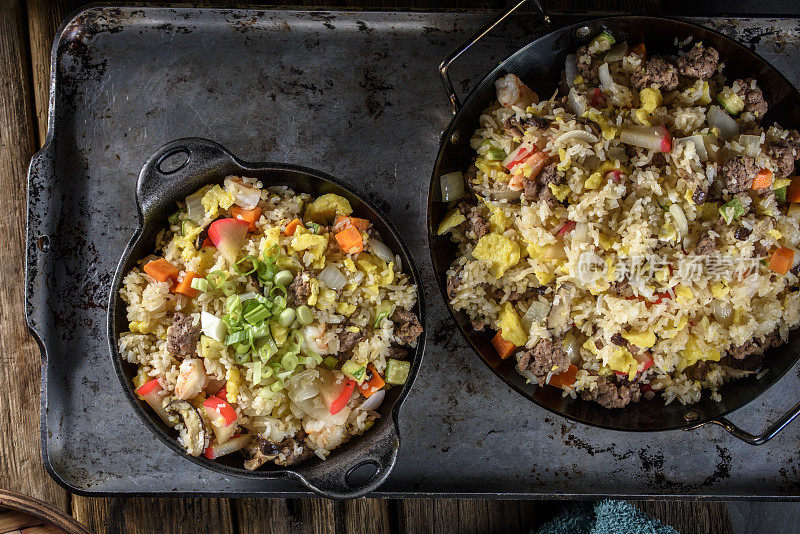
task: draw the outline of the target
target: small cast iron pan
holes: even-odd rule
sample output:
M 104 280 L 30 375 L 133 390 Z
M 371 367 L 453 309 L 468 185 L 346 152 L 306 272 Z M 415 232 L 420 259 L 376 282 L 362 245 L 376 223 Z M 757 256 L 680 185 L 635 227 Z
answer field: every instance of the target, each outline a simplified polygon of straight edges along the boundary
M 425 333 L 419 339 L 408 380 L 402 388 L 396 387 L 389 390 L 379 411 L 381 416 L 364 435 L 354 437 L 337 449 L 324 461 L 314 457 L 292 468 L 281 468 L 270 463 L 255 471 L 248 471 L 243 468 L 243 456 L 232 454 L 215 461 L 188 456 L 176 440 L 176 433 L 166 425 L 135 395 L 131 380 L 136 375 L 136 366 L 123 361 L 118 351 L 117 341 L 119 334 L 127 328 L 126 305 L 118 295 L 124 276 L 140 259 L 154 252 L 156 234 L 167 225 L 167 216 L 175 211 L 177 202 L 209 183 L 221 183 L 226 175 L 246 176 L 258 179 L 266 186 L 280 185 L 315 196 L 332 192 L 349 199 L 356 216 L 369 219 L 392 251 L 400 256 L 404 270 L 419 288 L 420 279 L 408 250 L 392 225 L 373 207 L 342 182 L 324 173 L 295 165 L 272 163 L 250 163 L 239 160 L 218 143 L 198 138 L 189 138 L 171 142 L 160 149 L 147 160 L 139 176 L 136 195 L 140 224 L 123 253 L 114 276 L 108 306 L 108 337 L 112 359 L 124 391 L 134 410 L 148 428 L 162 441 L 179 455 L 205 468 L 227 475 L 252 479 L 289 478 L 297 480 L 322 496 L 339 499 L 359 497 L 374 490 L 384 482 L 395 464 L 400 443 L 397 420 L 400 407 L 408 392 L 418 371 L 425 344 Z M 416 311 L 424 329 L 425 317 L 423 297 L 420 291 Z
M 444 299 L 448 302 L 446 291 L 446 271 L 456 257 L 456 249 L 447 236 L 436 236 L 436 229 L 446 210 L 446 205 L 440 201 L 439 177 L 449 172 L 466 169 L 470 162 L 469 138 L 478 127 L 480 114 L 496 97 L 494 80 L 507 73 L 515 73 L 540 95 L 550 96 L 556 88 L 566 56 L 603 30 L 608 30 L 620 40 L 646 43 L 648 55 L 676 54 L 674 40 L 689 37 L 717 49 L 729 80 L 752 77 L 758 81 L 771 108 L 761 123 L 769 126 L 776 120 L 786 128 L 797 128 L 800 123 L 800 94 L 784 76 L 761 57 L 720 33 L 687 22 L 660 17 L 624 16 L 596 19 L 556 29 L 530 43 L 503 61 L 478 83 L 462 104 L 456 93 L 448 72 L 451 63 L 527 1 L 520 0 L 462 43 L 441 64 L 440 73 L 454 109 L 455 116 L 443 135 L 429 190 L 428 215 L 429 242 L 434 271 Z M 760 434 L 754 435 L 734 425 L 725 416 L 757 398 L 794 366 L 800 356 L 800 338 L 795 331 L 790 334 L 788 343 L 766 352 L 764 367 L 768 372 L 760 378 L 752 376 L 727 383 L 718 390 L 723 400 L 715 401 L 706 395 L 696 404 L 684 406 L 677 402 L 666 405 L 659 399 L 630 404 L 625 409 L 606 409 L 595 403 L 562 397 L 560 390 L 552 387 L 534 387 L 515 370 L 515 359 L 501 360 L 490 343 L 491 335 L 473 330 L 465 313 L 455 312 L 448 306 L 459 328 L 474 350 L 499 378 L 523 396 L 549 411 L 577 422 L 608 429 L 628 431 L 658 431 L 693 428 L 709 424 L 719 425 L 736 437 L 750 444 L 759 445 L 769 440 L 800 414 L 799 402 Z M 534 4 L 548 28 L 551 20 L 537 0 Z

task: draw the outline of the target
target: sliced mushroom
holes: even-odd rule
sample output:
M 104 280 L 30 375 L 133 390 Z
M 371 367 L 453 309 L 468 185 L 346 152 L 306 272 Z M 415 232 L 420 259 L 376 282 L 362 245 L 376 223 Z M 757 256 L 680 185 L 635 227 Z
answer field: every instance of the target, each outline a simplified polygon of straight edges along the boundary
M 187 454 L 195 457 L 200 456 L 210 443 L 210 438 L 202 418 L 198 411 L 188 402 L 184 400 L 175 400 L 166 405 L 165 409 L 170 417 L 171 421 L 179 431 L 179 435 L 178 442 L 186 448 Z
M 571 303 L 575 295 L 575 287 L 571 284 L 564 284 L 557 291 L 548 315 L 548 328 L 557 336 L 564 334 L 571 326 L 570 313 Z

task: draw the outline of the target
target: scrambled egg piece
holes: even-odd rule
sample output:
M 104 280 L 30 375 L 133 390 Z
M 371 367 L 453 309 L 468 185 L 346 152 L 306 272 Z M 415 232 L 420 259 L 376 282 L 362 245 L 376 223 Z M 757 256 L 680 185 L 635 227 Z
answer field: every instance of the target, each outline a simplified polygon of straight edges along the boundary
M 525 345 L 528 339 L 515 308 L 510 302 L 504 302 L 499 313 L 498 326 L 501 330 L 501 337 L 519 347 Z
M 274 246 L 279 244 L 280 236 L 281 231 L 279 227 L 272 227 L 266 230 L 265 235 L 260 244 L 260 248 L 263 255 L 264 252 L 271 250 Z
M 484 200 L 485 205 L 489 210 L 491 214 L 489 220 L 491 232 L 498 233 L 503 233 L 509 228 L 509 222 L 502 208 Z
M 491 171 L 504 172 L 505 170 L 502 165 L 502 162 L 498 161 L 494 161 L 479 157 L 476 160 L 475 164 L 478 169 L 482 172 L 486 174 L 491 174 Z
M 712 294 L 715 298 L 721 299 L 725 297 L 729 293 L 730 289 L 724 281 L 723 281 L 712 284 L 710 287 Z
M 341 315 L 348 316 L 352 315 L 355 311 L 357 307 L 353 304 L 343 302 L 339 302 L 336 306 L 336 312 Z
M 677 370 L 681 371 L 700 361 L 719 361 L 721 357 L 721 354 L 718 350 L 714 349 L 703 350 L 700 345 L 696 336 L 690 335 L 685 348 L 681 353 L 683 361 L 677 365 Z
M 710 104 L 712 101 L 710 93 L 710 87 L 708 81 L 703 81 L 702 91 L 702 95 L 700 98 L 699 103 L 703 105 Z
M 659 335 L 663 339 L 671 339 L 677 336 L 688 324 L 688 319 L 685 315 L 679 319 L 678 323 L 671 327 L 671 333 L 668 334 L 663 332 Z
M 642 125 L 649 126 L 651 125 L 648 112 L 643 109 L 635 109 L 634 115 L 636 122 Z
M 337 292 L 333 290 L 325 288 L 327 289 L 323 289 L 319 296 L 316 306 L 319 309 L 323 310 L 327 310 L 331 308 L 336 301 Z
M 559 202 L 563 202 L 571 190 L 569 186 L 565 184 L 560 186 L 552 183 L 548 184 L 548 185 L 552 193 L 556 197 Z
M 333 222 L 337 215 L 348 216 L 353 212 L 351 205 L 347 199 L 338 195 L 329 193 L 319 197 L 305 208 L 305 218 L 315 222 L 323 224 Z
M 443 235 L 459 225 L 466 221 L 466 217 L 457 209 L 453 209 L 448 212 L 442 220 L 437 230 L 437 235 Z
M 583 187 L 587 190 L 595 190 L 599 189 L 602 185 L 603 181 L 603 177 L 602 173 L 598 172 L 593 172 L 585 182 Z
M 207 217 L 213 218 L 218 215 L 220 208 L 228 210 L 235 200 L 235 196 L 231 193 L 224 191 L 219 185 L 215 185 L 203 195 L 201 202 L 204 208 Z
M 565 171 L 567 169 L 571 166 L 571 159 L 566 153 L 566 149 L 560 148 L 558 152 L 559 156 L 560 163 L 557 164 L 557 170 L 561 171 Z
M 356 267 L 351 257 L 349 255 L 344 258 L 343 262 L 346 268 L 349 272 L 356 272 Z
M 269 324 L 272 337 L 279 347 L 285 343 L 288 336 L 288 328 L 274 322 L 270 322 Z
M 520 259 L 520 248 L 517 243 L 502 235 L 494 233 L 489 233 L 480 238 L 472 253 L 473 257 L 490 264 L 490 269 L 492 273 L 496 278 L 500 278 L 504 274 L 506 270 L 512 267 L 518 263 Z
M 662 104 L 663 98 L 661 92 L 657 89 L 648 87 L 640 90 L 639 94 L 640 98 L 641 109 L 648 113 L 651 113 Z
M 688 287 L 679 284 L 675 288 L 675 292 L 677 299 L 679 303 L 686 304 L 691 302 L 694 296 L 692 290 Z
M 779 231 L 775 229 L 770 229 L 768 233 L 777 240 L 781 239 L 784 235 Z
M 644 332 L 633 332 L 623 333 L 622 337 L 634 345 L 641 348 L 652 348 L 656 342 L 656 336 L 654 332 L 650 331 L 646 331 Z
M 554 278 L 553 274 L 546 271 L 535 270 L 534 273 L 541 285 L 546 285 Z
M 328 235 L 324 234 L 318 235 L 309 233 L 299 226 L 290 243 L 290 247 L 294 253 L 306 250 L 312 253 L 316 260 L 322 259 L 324 264 L 324 254 L 328 244 Z
M 588 338 L 585 343 L 584 341 L 583 347 L 591 353 L 595 355 L 597 355 L 599 351 L 596 346 L 594 342 L 591 338 Z
M 309 306 L 315 306 L 318 298 L 319 292 L 319 281 L 315 278 L 311 278 L 309 282 L 310 284 L 310 289 L 311 293 L 308 298 L 307 302 Z
M 605 116 L 598 112 L 594 111 L 588 111 L 583 115 L 600 126 L 603 138 L 607 140 L 611 140 L 615 138 L 618 132 L 618 130 Z
M 638 362 L 626 348 L 613 345 L 608 345 L 601 350 L 600 356 L 604 365 L 616 372 L 627 374 L 631 381 L 636 375 L 638 371 Z

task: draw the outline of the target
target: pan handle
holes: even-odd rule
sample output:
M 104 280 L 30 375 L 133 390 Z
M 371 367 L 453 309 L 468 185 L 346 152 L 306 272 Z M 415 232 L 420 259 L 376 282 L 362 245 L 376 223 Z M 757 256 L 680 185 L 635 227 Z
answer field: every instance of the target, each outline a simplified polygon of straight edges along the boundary
M 235 157 L 220 144 L 203 138 L 183 138 L 171 142 L 161 147 L 147 160 L 140 173 L 137 184 L 136 197 L 143 218 L 148 219 L 151 214 L 157 214 L 169 209 L 174 209 L 174 199 L 188 196 L 207 183 L 209 175 L 222 176 L 231 171 L 236 161 Z
M 493 30 L 497 26 L 529 0 L 519 0 L 493 20 L 472 34 L 460 44 L 452 51 L 448 55 L 442 62 L 439 67 L 439 72 L 452 105 L 454 114 L 457 113 L 461 106 L 461 102 L 455 90 L 449 74 L 449 69 L 452 63 L 472 46 Z M 540 0 L 531 0 L 542 19 L 546 27 L 549 28 L 551 23 L 549 16 L 541 4 Z
M 733 436 L 751 445 L 757 446 L 765 443 L 773 438 L 795 419 L 800 415 L 800 402 L 788 411 L 762 433 L 757 435 L 752 434 L 740 428 L 725 417 L 719 417 L 702 424 L 695 428 L 709 424 L 714 424 L 720 426 Z
M 386 425 L 375 434 L 370 436 L 365 448 L 351 448 L 342 459 L 346 467 L 331 469 L 323 462 L 311 470 L 290 472 L 295 477 L 312 490 L 325 497 L 335 499 L 352 499 L 361 497 L 377 489 L 388 477 L 397 459 L 400 441 L 396 422 Z

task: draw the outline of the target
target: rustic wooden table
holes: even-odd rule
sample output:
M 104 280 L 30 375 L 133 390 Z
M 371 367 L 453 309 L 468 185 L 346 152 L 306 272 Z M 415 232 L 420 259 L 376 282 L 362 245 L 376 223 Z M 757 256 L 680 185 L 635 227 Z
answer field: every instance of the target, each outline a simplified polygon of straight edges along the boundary
M 334 532 L 526 532 L 553 515 L 561 506 L 554 502 L 435 499 L 385 500 L 369 499 L 341 502 L 318 499 L 202 499 L 88 498 L 69 494 L 46 474 L 40 455 L 40 352 L 25 327 L 23 282 L 27 163 L 45 140 L 47 116 L 50 50 L 56 28 L 69 13 L 88 2 L 81 0 L 0 0 L 0 203 L 6 215 L 0 219 L 0 239 L 3 249 L 0 265 L 0 376 L 0 430 L 0 488 L 37 497 L 69 512 L 94 532 Z M 635 503 L 644 511 L 685 533 L 730 532 L 730 521 L 724 503 L 654 502 Z M 340 0 L 297 2 L 305 5 L 377 8 L 499 8 L 507 2 L 487 0 L 366 0 L 346 2 Z M 552 10 L 614 10 L 659 11 L 661 0 L 561 0 L 547 3 Z M 215 2 L 230 7 L 239 3 Z

